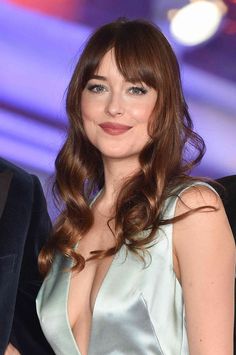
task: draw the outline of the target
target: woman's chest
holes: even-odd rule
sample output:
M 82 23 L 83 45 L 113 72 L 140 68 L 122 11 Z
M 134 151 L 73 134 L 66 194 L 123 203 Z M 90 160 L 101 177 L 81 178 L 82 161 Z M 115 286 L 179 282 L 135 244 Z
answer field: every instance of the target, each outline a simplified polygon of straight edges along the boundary
M 79 322 L 79 318 L 85 319 L 86 314 L 92 315 L 97 295 L 98 294 L 102 284 L 111 265 L 114 255 L 109 256 L 101 259 L 97 257 L 94 259 L 90 259 L 94 256 L 94 252 L 105 252 L 115 246 L 115 238 L 107 226 L 103 220 L 103 222 L 95 220 L 94 226 L 90 230 L 77 244 L 76 251 L 78 253 L 84 258 L 85 262 L 84 268 L 80 271 L 74 270 L 70 272 L 68 283 L 68 308 L 70 323 L 73 329 L 74 324 Z
M 72 329 L 78 325 L 83 323 L 83 328 L 88 328 L 93 313 L 96 300 L 97 296 L 99 292 L 103 282 L 110 267 L 114 256 L 111 256 L 101 260 L 93 260 L 89 261 L 85 264 L 85 268 L 80 272 L 74 271 L 69 275 L 68 288 L 68 305 L 67 305 L 70 324 Z
M 103 271 L 96 290 L 95 280 L 92 276 L 86 295 L 90 295 L 90 304 L 86 307 L 92 307 L 91 328 L 89 334 L 89 355 L 110 354 L 116 354 L 113 350 L 117 348 L 117 354 L 126 354 L 129 348 L 131 354 L 162 354 L 160 342 L 168 344 L 169 338 L 165 329 L 169 328 L 169 335 L 173 337 L 174 342 L 178 336 L 177 330 L 182 328 L 182 302 L 181 291 L 169 262 L 168 250 L 168 243 L 160 243 L 158 247 L 146 261 L 146 268 L 139 257 L 132 255 L 124 246 L 115 256 L 105 273 Z M 42 308 L 42 316 L 46 314 L 49 323 L 53 318 L 57 320 L 57 331 L 64 331 L 64 337 L 67 333 L 67 342 L 76 343 L 67 318 L 67 309 L 69 289 L 71 278 L 71 273 L 60 271 L 71 265 L 69 261 L 60 256 L 59 261 L 48 279 L 44 284 L 44 291 L 40 300 Z M 76 279 L 75 288 L 81 288 L 81 296 L 84 291 L 83 280 Z M 78 350 L 71 354 L 79 355 Z M 92 293 L 92 282 L 95 289 Z M 57 305 L 55 308 L 55 300 L 57 300 Z M 49 336 L 54 338 L 54 333 Z M 51 332 L 52 327 L 49 326 Z

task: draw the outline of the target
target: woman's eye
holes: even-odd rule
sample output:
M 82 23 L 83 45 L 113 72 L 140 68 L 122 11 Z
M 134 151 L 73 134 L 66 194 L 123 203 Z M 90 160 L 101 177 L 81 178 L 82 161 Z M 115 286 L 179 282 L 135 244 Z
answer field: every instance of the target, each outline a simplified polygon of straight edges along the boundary
M 136 95 L 142 95 L 147 93 L 147 89 L 146 89 L 143 87 L 138 87 L 134 86 L 136 87 L 131 87 L 129 90 L 130 93 Z
M 101 93 L 105 91 L 106 91 L 106 90 L 105 86 L 104 86 L 100 84 L 90 84 L 92 85 L 88 85 L 88 90 L 95 93 Z

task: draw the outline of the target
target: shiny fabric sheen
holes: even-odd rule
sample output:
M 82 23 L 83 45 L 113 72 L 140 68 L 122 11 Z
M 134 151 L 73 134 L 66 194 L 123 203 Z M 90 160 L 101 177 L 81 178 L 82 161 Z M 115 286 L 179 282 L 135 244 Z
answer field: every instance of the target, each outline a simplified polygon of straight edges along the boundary
M 116 254 L 99 290 L 95 303 L 93 315 L 90 341 L 88 355 L 97 355 L 189 355 L 185 323 L 185 313 L 181 287 L 173 271 L 172 248 L 172 224 L 161 227 L 158 233 L 155 245 L 150 248 L 151 259 L 147 257 L 147 266 L 145 267 L 140 259 L 135 255 L 127 251 L 125 246 Z M 64 270 L 72 265 L 71 260 L 59 255 L 57 255 L 50 273 L 42 286 L 37 298 L 37 311 L 44 334 L 57 355 L 80 355 L 79 349 L 75 341 L 69 324 L 67 312 L 67 303 L 70 277 L 70 273 Z M 173 197 L 167 200 L 164 216 L 169 218 L 174 216 L 177 197 Z

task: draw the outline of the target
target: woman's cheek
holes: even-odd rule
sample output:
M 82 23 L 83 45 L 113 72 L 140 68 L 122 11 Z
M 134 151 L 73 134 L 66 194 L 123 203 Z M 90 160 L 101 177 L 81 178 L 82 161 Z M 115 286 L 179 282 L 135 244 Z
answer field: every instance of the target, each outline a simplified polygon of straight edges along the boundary
M 132 118 L 137 122 L 141 122 L 139 123 L 146 122 L 147 122 L 151 114 L 151 112 L 144 107 L 139 107 L 137 108 L 132 110 Z

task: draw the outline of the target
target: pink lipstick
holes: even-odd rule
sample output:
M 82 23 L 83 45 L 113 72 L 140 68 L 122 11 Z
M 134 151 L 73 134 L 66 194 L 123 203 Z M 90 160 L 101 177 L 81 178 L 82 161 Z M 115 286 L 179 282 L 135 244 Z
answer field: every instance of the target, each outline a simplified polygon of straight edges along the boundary
M 98 125 L 107 133 L 111 135 L 118 135 L 122 134 L 126 132 L 133 127 L 117 123 L 107 122 L 105 122 Z

